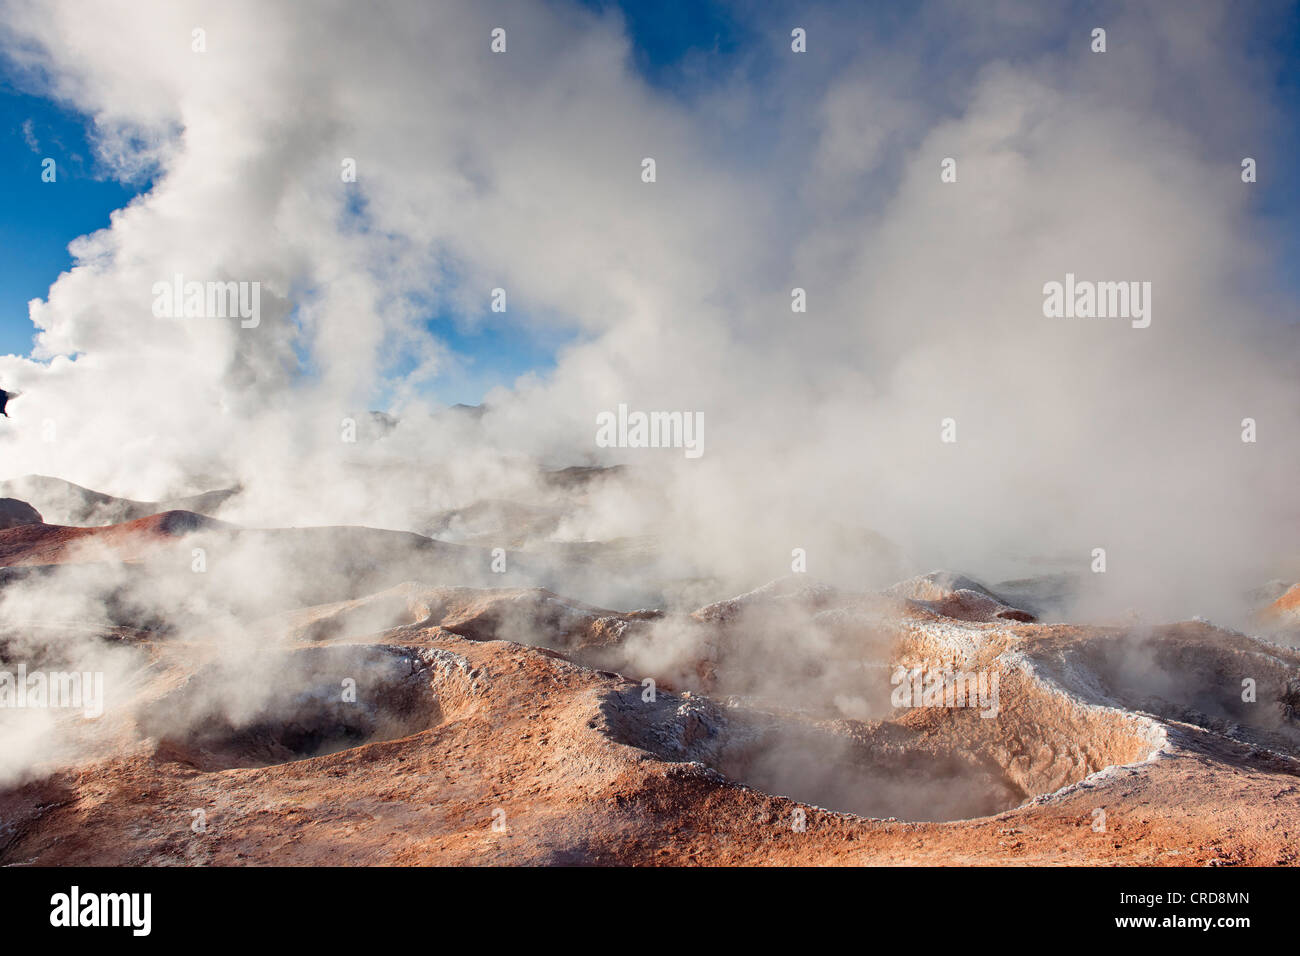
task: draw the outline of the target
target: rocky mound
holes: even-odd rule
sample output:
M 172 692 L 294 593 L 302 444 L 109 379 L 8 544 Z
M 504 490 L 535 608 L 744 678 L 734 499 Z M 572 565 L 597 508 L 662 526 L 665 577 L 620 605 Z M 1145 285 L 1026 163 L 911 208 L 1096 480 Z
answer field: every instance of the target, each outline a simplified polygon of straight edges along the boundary
M 1300 618 L 1300 583 L 1289 588 L 1270 605 L 1270 609 L 1278 618 Z
M 1288 834 L 1300 823 L 1300 763 L 1290 751 L 1265 751 L 1207 728 L 1121 708 L 1116 674 L 1089 677 L 1088 666 L 1120 633 L 955 621 L 924 614 L 901 621 L 900 663 L 1002 669 L 999 714 L 986 718 L 970 707 L 917 707 L 880 722 L 827 721 L 648 688 L 644 682 L 577 666 L 550 652 L 501 640 L 471 640 L 434 625 L 409 626 L 396 644 L 316 643 L 256 671 L 276 680 L 252 707 L 233 709 L 226 678 L 210 668 L 160 687 L 143 729 L 161 734 L 69 769 L 0 791 L 0 863 L 199 864 L 336 864 L 343 846 L 349 863 L 1036 863 L 1276 863 L 1295 859 Z M 1159 636 L 1171 652 L 1196 661 L 1224 638 L 1212 628 L 1177 628 Z M 1238 668 L 1257 669 L 1262 659 L 1229 655 L 1203 672 L 1236 678 Z M 335 691 L 356 671 L 362 710 L 341 712 Z M 1240 651 L 1277 656 L 1279 670 L 1297 665 L 1293 652 L 1260 649 L 1244 638 Z M 203 833 L 189 828 L 196 808 L 206 813 Z M 164 657 L 179 665 L 192 654 L 173 647 Z
M 0 495 L 10 495 L 31 503 L 53 524 L 77 526 L 100 526 L 123 523 L 169 511 L 187 511 L 210 516 L 215 516 L 231 498 L 239 493 L 239 488 L 220 489 L 191 496 L 154 502 L 138 501 L 100 493 L 61 479 L 40 475 L 29 475 L 0 482 Z
M 511 588 L 429 587 L 412 581 L 357 599 L 306 608 L 276 616 L 266 624 L 298 640 L 313 641 L 348 639 L 396 628 L 436 626 L 471 640 L 511 640 L 580 655 L 622 645 L 629 629 L 664 617 L 660 610 L 617 612 L 566 599 L 544 588 Z
M 353 863 L 1290 863 L 1300 809 L 1300 652 L 1194 621 L 1152 629 L 1044 625 L 975 579 L 941 571 L 876 594 L 833 588 L 797 575 L 688 612 L 606 610 L 540 587 L 500 587 L 488 553 L 406 533 L 360 528 L 244 529 L 189 512 L 167 512 L 104 528 L 27 524 L 0 531 L 4 608 L 34 617 L 0 621 L 0 663 L 94 668 L 111 649 L 116 675 L 101 734 L 64 739 L 58 722 L 38 728 L 57 747 L 21 772 L 0 760 L 0 864 L 337 863 L 340 845 Z M 101 607 L 106 622 L 40 620 L 42 608 Z M 107 596 L 95 591 L 111 558 L 122 568 Z M 203 575 L 189 565 L 195 547 L 208 555 Z M 204 811 L 206 830 L 190 829 L 195 810 Z
M 914 602 L 943 616 L 972 621 L 986 621 L 1003 620 L 1030 622 L 1037 619 L 1035 614 L 1009 604 L 980 583 L 964 575 L 948 571 L 934 571 L 896 584 L 886 590 L 887 594 Z
M 43 519 L 40 513 L 27 502 L 14 498 L 0 498 L 0 530 L 35 524 L 43 524 Z
M 16 526 L 0 531 L 0 566 L 8 567 L 108 560 L 137 560 L 155 551 L 159 545 L 197 532 L 234 527 L 189 511 L 170 511 L 107 527 L 72 527 L 39 523 Z

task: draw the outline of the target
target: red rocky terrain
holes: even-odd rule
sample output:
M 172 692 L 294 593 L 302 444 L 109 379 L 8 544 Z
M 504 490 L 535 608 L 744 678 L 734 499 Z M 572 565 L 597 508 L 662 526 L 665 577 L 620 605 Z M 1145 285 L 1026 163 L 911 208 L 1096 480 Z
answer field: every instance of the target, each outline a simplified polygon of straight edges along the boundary
M 96 864 L 1067 864 L 1270 865 L 1295 863 L 1300 824 L 1300 652 L 1198 621 L 1137 628 L 1043 622 L 968 577 L 936 572 L 880 592 L 844 590 L 791 577 L 691 612 L 604 610 L 537 587 L 448 586 L 416 577 L 390 583 L 368 570 L 369 592 L 352 578 L 333 601 L 240 605 L 237 626 L 118 621 L 48 621 L 35 631 L 7 625 L 0 649 L 5 669 L 106 646 L 117 656 L 116 691 L 98 722 L 66 714 L 40 731 L 79 741 L 15 768 L 0 783 L 0 864 Z M 200 515 L 172 511 L 101 528 L 23 523 L 0 532 L 0 564 L 49 576 L 8 578 L 4 589 L 52 587 L 69 565 L 118 566 L 250 532 Z M 397 572 L 458 566 L 419 561 L 454 547 L 413 535 L 352 529 L 295 529 L 331 549 L 350 544 L 368 567 L 391 548 Z

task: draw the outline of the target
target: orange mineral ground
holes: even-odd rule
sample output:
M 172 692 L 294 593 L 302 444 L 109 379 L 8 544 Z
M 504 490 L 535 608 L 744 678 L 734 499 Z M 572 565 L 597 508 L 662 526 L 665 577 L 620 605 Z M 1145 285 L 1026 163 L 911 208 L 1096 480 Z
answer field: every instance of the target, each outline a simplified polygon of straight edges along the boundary
M 1197 622 L 1125 628 L 1045 624 L 959 574 L 930 574 L 877 593 L 838 589 L 792 577 L 688 613 L 605 610 L 535 587 L 444 586 L 413 580 L 322 604 L 255 609 L 259 616 L 210 626 L 129 621 L 136 578 L 113 578 L 119 620 L 8 622 L 0 638 L 5 668 L 50 666 L 99 649 L 111 686 L 102 718 L 46 711 L 39 726 L 9 723 L 7 734 L 37 734 L 20 761 L 10 749 L 0 796 L 0 862 L 7 864 L 1056 864 L 1269 865 L 1294 863 L 1300 830 L 1300 654 L 1290 647 Z M 28 524 L 0 531 L 7 589 L 55 588 L 68 568 L 145 572 L 158 587 L 199 541 L 217 551 L 236 526 L 173 511 L 113 526 L 83 528 Z M 365 529 L 333 529 L 331 541 L 366 542 L 365 554 L 401 539 L 403 569 L 434 546 Z M 283 529 L 277 537 L 319 545 L 318 529 Z

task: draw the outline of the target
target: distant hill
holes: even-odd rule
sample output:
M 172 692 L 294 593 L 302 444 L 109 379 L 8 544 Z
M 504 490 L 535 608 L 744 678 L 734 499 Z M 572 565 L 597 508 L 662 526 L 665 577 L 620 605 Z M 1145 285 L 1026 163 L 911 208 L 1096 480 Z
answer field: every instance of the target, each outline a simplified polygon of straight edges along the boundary
M 74 526 L 101 526 L 123 523 L 167 511 L 187 511 L 214 517 L 228 500 L 239 492 L 239 488 L 220 489 L 182 498 L 151 502 L 116 497 L 91 490 L 62 479 L 39 475 L 28 475 L 23 477 L 0 482 L 0 497 L 11 497 L 29 503 L 51 524 Z

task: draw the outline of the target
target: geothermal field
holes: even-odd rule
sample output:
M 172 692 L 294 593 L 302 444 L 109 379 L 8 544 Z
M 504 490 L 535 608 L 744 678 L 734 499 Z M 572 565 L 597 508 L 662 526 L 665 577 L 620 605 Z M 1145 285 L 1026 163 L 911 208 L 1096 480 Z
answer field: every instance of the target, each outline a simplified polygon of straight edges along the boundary
M 678 920 L 687 911 L 737 947 L 731 923 L 775 937 L 779 919 L 866 934 L 895 921 L 966 940 L 988 916 L 991 948 L 1136 928 L 1249 929 L 1253 906 L 1286 916 L 1282 868 L 1300 863 L 1300 196 L 1300 2 L 1296 0 L 807 0 L 0 0 L 0 849 L 0 927 L 153 933 L 192 947 L 213 923 L 245 949 L 268 918 L 302 950 L 313 928 L 333 947 L 428 919 L 484 934 L 506 928 L 604 946 L 705 939 Z M 592 930 L 593 911 L 625 925 Z
M 409 527 L 254 527 L 220 517 L 239 508 L 238 489 L 149 503 L 109 497 L 54 478 L 27 475 L 2 486 L 0 654 L 7 669 L 65 675 L 69 685 L 46 687 L 52 708 L 3 710 L 6 746 L 0 766 L 0 862 L 11 864 L 1057 864 L 1267 865 L 1295 863 L 1300 793 L 1300 587 L 1260 589 L 1251 635 L 1202 621 L 1071 623 L 1091 572 L 985 583 L 949 570 L 916 575 L 882 588 L 837 586 L 797 572 L 708 604 L 691 595 L 726 593 L 723 582 L 667 578 L 654 539 L 552 543 L 551 530 L 628 493 L 635 479 L 622 469 L 581 468 L 538 474 L 532 500 L 482 500 Z

